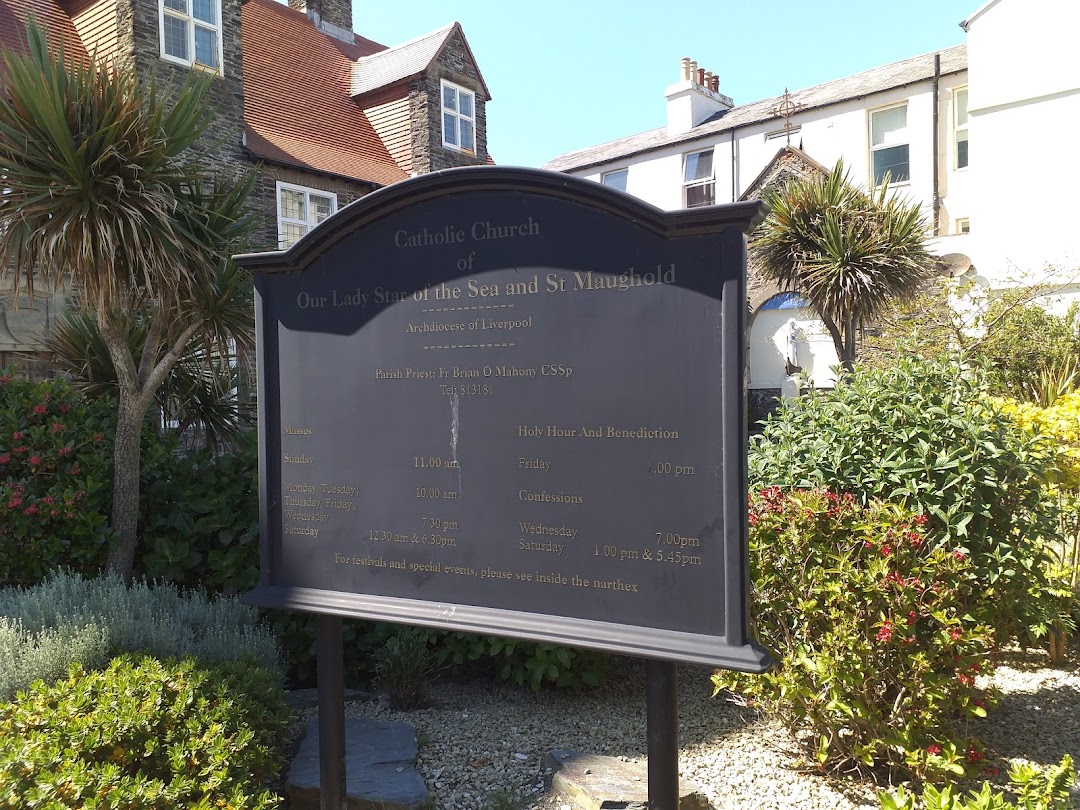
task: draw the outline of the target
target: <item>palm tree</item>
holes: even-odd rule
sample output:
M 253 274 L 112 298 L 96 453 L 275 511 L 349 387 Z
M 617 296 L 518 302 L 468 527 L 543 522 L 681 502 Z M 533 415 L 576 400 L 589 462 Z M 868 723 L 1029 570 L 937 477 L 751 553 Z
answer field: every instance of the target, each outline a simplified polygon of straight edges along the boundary
M 2 58 L 6 74 L 0 97 L 0 171 L 5 193 L 0 199 L 0 253 L 32 296 L 36 271 L 55 285 L 69 277 L 86 311 L 91 313 L 113 366 L 117 395 L 112 521 L 118 540 L 108 556 L 107 569 L 130 578 L 137 541 L 140 447 L 144 419 L 160 387 L 196 335 L 217 344 L 228 335 L 235 312 L 226 318 L 216 285 L 234 247 L 254 223 L 245 206 L 254 178 L 207 184 L 193 148 L 214 116 L 204 99 L 211 78 L 196 78 L 167 94 L 153 80 L 140 84 L 132 69 L 69 57 L 59 45 L 52 55 L 45 33 L 31 23 L 26 56 L 4 50 Z M 135 321 L 145 333 L 141 352 L 134 353 L 128 335 Z
M 750 241 L 753 266 L 785 290 L 801 293 L 816 310 L 830 334 L 844 369 L 852 369 L 856 356 L 856 335 L 858 330 L 895 298 L 912 294 L 935 273 L 937 261 L 925 247 L 930 232 L 917 203 L 907 203 L 890 190 L 888 178 L 875 190 L 868 191 L 853 184 L 840 160 L 826 177 L 793 178 L 780 188 L 767 190 L 764 196 L 772 211 Z

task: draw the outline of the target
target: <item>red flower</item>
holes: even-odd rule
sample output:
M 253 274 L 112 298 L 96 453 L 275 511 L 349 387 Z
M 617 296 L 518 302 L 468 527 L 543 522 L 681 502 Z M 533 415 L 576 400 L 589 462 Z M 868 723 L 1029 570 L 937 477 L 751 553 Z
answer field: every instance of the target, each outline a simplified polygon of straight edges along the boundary
M 974 683 L 974 679 L 972 676 L 962 673 L 957 674 L 957 679 L 963 686 L 972 686 Z
M 79 475 L 80 473 L 80 467 L 77 463 L 72 466 L 72 467 L 70 471 L 72 475 Z
M 757 526 L 759 522 L 759 519 L 756 514 L 751 513 L 748 517 L 748 521 L 750 526 Z
M 71 404 L 63 402 L 58 406 L 61 413 L 67 413 L 71 408 Z
M 917 525 L 925 525 L 928 521 L 928 517 L 924 514 L 920 513 L 915 516 L 914 520 Z
M 29 461 L 31 465 L 36 466 L 41 465 L 41 458 L 35 455 L 30 457 Z
M 926 749 L 928 754 L 935 756 L 943 754 L 943 749 L 941 745 L 935 743 L 930 745 Z
M 35 505 L 31 505 L 24 510 L 24 514 L 29 515 L 33 515 L 39 512 L 39 508 Z
M 23 432 L 19 431 L 15 431 L 12 435 L 12 439 L 16 441 L 23 439 Z
M 22 498 L 17 497 L 13 497 L 7 504 L 9 508 L 13 509 L 19 507 L 23 502 Z
M 52 429 L 54 433 L 62 431 L 66 427 L 62 423 L 56 422 L 52 424 Z
M 33 410 L 35 414 L 45 414 L 47 411 L 47 406 L 44 404 L 37 404 Z
M 969 746 L 966 752 L 966 758 L 971 762 L 977 762 L 984 759 L 984 755 L 973 746 Z
M 883 623 L 881 628 L 876 635 L 876 640 L 880 642 L 886 642 L 890 640 L 893 632 L 893 623 L 887 620 L 883 622 Z
M 10 454 L 4 454 L 0 456 L 0 464 L 7 464 L 10 460 Z
M 891 555 L 893 548 L 889 545 L 883 545 L 880 550 L 883 557 L 887 557 Z
M 19 455 L 26 452 L 27 448 L 24 446 L 20 446 L 12 449 L 12 452 Z
M 914 625 L 917 621 L 917 613 L 913 610 L 909 612 L 907 623 L 909 626 Z
M 104 438 L 102 433 L 97 433 L 93 438 L 94 443 L 100 443 L 103 439 Z
M 961 561 L 966 559 L 966 555 L 962 551 L 958 550 L 954 550 L 952 554 L 954 558 Z
M 46 496 L 41 499 L 43 503 L 47 504 L 51 504 L 55 502 L 52 496 Z
M 950 627 L 949 630 L 949 638 L 955 641 L 961 637 L 964 633 L 963 629 L 956 627 Z
M 63 447 L 58 449 L 58 456 L 66 456 L 73 452 L 73 449 L 70 447 Z
M 996 777 L 1000 775 L 1000 770 L 997 768 L 992 766 L 988 766 L 984 769 L 988 776 L 992 777 Z

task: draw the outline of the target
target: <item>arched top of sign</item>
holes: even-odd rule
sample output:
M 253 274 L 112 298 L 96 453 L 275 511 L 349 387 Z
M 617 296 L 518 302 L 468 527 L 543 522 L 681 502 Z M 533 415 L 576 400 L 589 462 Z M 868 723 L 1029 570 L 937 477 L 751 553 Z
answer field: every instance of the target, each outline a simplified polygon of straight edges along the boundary
M 348 235 L 372 223 L 437 199 L 476 192 L 493 192 L 559 199 L 583 204 L 633 223 L 667 239 L 715 234 L 734 226 L 749 234 L 766 215 L 769 208 L 759 201 L 674 211 L 666 211 L 596 182 L 548 171 L 514 167 L 485 166 L 457 168 L 424 175 L 385 187 L 365 196 L 343 208 L 322 227 L 315 228 L 287 250 L 236 256 L 236 262 L 247 269 L 268 272 L 301 270 Z

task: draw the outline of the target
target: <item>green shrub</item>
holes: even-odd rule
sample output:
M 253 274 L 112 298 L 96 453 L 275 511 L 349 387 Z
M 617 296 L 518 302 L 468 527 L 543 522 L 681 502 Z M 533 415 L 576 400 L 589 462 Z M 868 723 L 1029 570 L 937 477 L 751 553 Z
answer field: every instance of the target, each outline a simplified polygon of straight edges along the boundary
M 432 669 L 432 652 L 429 644 L 430 632 L 415 627 L 400 627 L 393 635 L 389 636 L 381 647 L 376 650 L 374 660 L 376 683 L 386 692 L 390 705 L 396 709 L 409 710 L 425 705 L 427 693 L 427 681 Z
M 1075 777 L 1072 758 L 1066 754 L 1060 762 L 1043 773 L 1028 765 L 1018 764 L 1011 767 L 1009 775 L 1010 791 L 1016 795 L 1016 803 L 1007 801 L 1004 793 L 993 791 L 989 783 L 984 782 L 980 791 L 970 791 L 965 797 L 950 785 L 938 790 L 931 785 L 924 788 L 921 806 L 928 810 L 1070 810 L 1074 806 L 1070 797 L 1070 787 Z M 879 792 L 879 803 L 882 810 L 916 810 L 916 797 L 901 788 L 894 793 Z
M 272 632 L 260 624 L 257 609 L 239 603 L 235 598 L 211 598 L 198 591 L 183 593 L 171 585 L 137 582 L 129 586 L 113 575 L 89 581 L 76 574 L 60 572 L 44 583 L 30 588 L 11 588 L 0 590 L 0 613 L 19 625 L 22 632 L 33 635 L 48 631 L 71 634 L 85 628 L 97 628 L 104 633 L 109 654 L 134 652 L 154 654 L 161 658 L 193 656 L 204 660 L 225 662 L 252 659 L 264 667 L 280 672 L 278 648 Z M 28 685 L 29 680 L 47 677 L 46 671 L 35 671 L 24 661 L 19 670 L 11 659 L 0 659 L 0 682 L 11 682 L 21 670 L 24 674 L 18 688 Z M 67 663 L 81 659 L 73 655 Z M 43 660 L 51 660 L 50 655 L 43 654 Z
M 1080 309 L 1074 304 L 1065 315 L 1058 315 L 1035 303 L 1016 304 L 1007 296 L 992 306 L 985 320 L 989 328 L 986 336 L 973 347 L 972 357 L 988 365 L 991 390 L 998 395 L 1039 402 L 1049 387 L 1056 387 L 1061 395 L 1080 384 Z M 1053 404 L 1051 398 L 1044 405 Z
M 0 584 L 30 584 L 39 581 L 60 563 L 86 574 L 94 574 L 103 564 L 111 537 L 106 518 L 111 497 L 111 457 L 112 413 L 104 405 L 86 402 L 61 381 L 31 382 L 14 378 L 10 372 L 0 372 L 0 538 Z
M 251 432 L 238 439 L 236 450 L 216 455 L 206 450 L 190 454 L 177 453 L 175 436 L 147 443 L 143 455 L 139 553 L 135 569 L 150 578 L 172 582 L 183 587 L 199 587 L 222 593 L 241 593 L 259 584 L 259 537 L 257 436 Z
M 992 629 L 967 615 L 963 602 L 974 565 L 962 551 L 929 542 L 925 517 L 879 501 L 862 507 L 853 496 L 818 490 L 789 492 L 772 487 L 752 496 L 750 506 L 750 552 L 754 618 L 761 643 L 772 650 L 777 665 L 760 676 L 718 670 L 712 677 L 715 688 L 737 691 L 780 718 L 809 745 L 821 769 L 898 767 L 925 778 L 960 772 L 983 757 L 977 743 L 959 738 L 951 728 L 959 717 L 984 716 L 991 697 L 975 687 L 975 675 L 986 668 Z
M 459 668 L 473 662 L 479 663 L 488 662 L 495 668 L 495 675 L 498 681 L 530 686 L 534 690 L 538 690 L 544 685 L 566 688 L 596 687 L 601 684 L 606 673 L 608 657 L 599 652 L 490 636 L 482 636 L 458 632 L 439 634 L 436 641 L 436 661 Z
M 289 719 L 277 674 L 254 666 L 237 664 L 201 664 L 189 658 L 180 662 L 125 656 L 116 659 L 103 671 L 88 673 L 76 664 L 67 678 L 50 685 L 40 681 L 9 704 L 0 706 L 0 807 L 20 810 L 103 807 L 172 810 L 179 807 L 272 809 L 280 805 L 279 799 L 264 788 L 281 770 L 280 741 Z
M 749 468 L 751 487 L 825 487 L 854 494 L 864 504 L 875 498 L 901 503 L 928 516 L 938 544 L 963 548 L 973 562 L 970 609 L 983 622 L 993 625 L 1002 636 L 1044 633 L 1054 611 L 1045 575 L 1043 539 L 1056 533 L 1055 505 L 1041 486 L 1053 464 L 1048 450 L 988 404 L 983 376 L 942 361 L 927 361 L 909 356 L 887 369 L 849 374 L 832 391 L 816 392 L 786 402 L 750 445 Z

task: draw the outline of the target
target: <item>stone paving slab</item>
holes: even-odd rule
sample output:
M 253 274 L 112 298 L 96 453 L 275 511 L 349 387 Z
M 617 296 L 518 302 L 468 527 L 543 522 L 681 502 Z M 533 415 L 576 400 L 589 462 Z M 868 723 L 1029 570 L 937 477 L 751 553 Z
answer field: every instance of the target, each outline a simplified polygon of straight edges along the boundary
M 346 810 L 418 810 L 428 802 L 428 789 L 416 766 L 417 747 L 415 727 L 405 723 L 347 718 L 345 724 L 346 748 Z M 291 810 L 320 810 L 320 790 L 318 724 L 317 718 L 311 718 L 306 727 L 302 744 L 289 769 L 286 790 Z
M 648 803 L 648 787 L 647 768 L 645 764 L 629 762 L 613 757 L 588 754 L 558 748 L 548 753 L 545 759 L 545 767 L 551 771 L 551 788 L 577 810 L 646 810 Z M 696 785 L 681 780 L 679 810 L 708 810 L 709 804 L 706 797 Z

